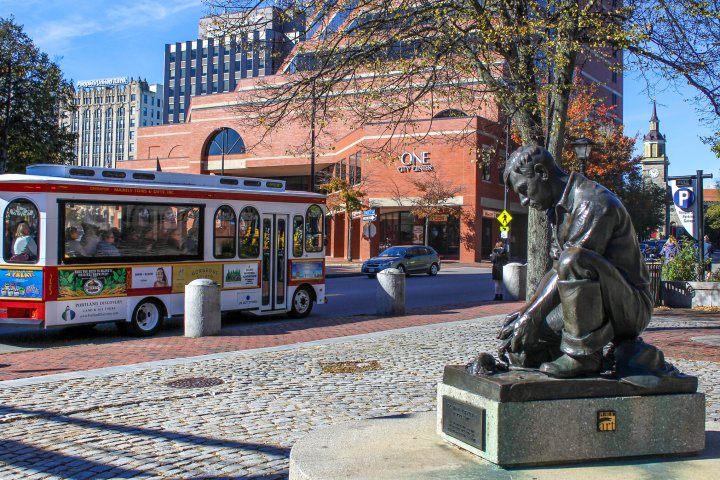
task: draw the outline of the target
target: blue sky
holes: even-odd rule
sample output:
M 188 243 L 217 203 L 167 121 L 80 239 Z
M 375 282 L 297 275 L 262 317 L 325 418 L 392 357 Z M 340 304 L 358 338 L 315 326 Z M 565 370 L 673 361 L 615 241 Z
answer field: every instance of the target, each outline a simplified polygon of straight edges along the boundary
M 206 7 L 198 0 L 0 0 L 0 16 L 13 15 L 39 47 L 53 58 L 60 57 L 59 62 L 66 76 L 74 81 L 126 76 L 146 78 L 150 83 L 162 83 L 164 44 L 196 39 L 199 18 L 206 13 Z M 689 88 L 678 93 L 658 85 L 656 91 L 661 133 L 666 134 L 671 176 L 693 174 L 698 168 L 714 174 L 716 180 L 720 175 L 720 162 L 698 138 L 710 135 L 711 131 L 701 125 L 693 106 L 688 101 L 694 95 Z M 624 117 L 627 136 L 647 133 L 652 110 L 652 99 L 642 92 L 645 85 L 630 74 L 625 74 Z M 642 144 L 639 140 L 635 151 L 641 152 Z

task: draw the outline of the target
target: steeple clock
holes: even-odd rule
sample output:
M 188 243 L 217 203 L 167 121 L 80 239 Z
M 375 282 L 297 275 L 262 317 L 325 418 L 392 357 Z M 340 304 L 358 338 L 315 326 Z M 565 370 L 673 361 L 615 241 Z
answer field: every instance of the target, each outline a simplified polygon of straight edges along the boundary
M 644 181 L 650 181 L 667 190 L 667 182 L 669 161 L 666 152 L 666 139 L 659 131 L 659 122 L 656 109 L 656 102 L 653 100 L 653 112 L 650 121 L 650 131 L 643 137 L 644 149 L 642 161 L 642 173 Z M 670 229 L 671 215 L 670 208 L 666 204 L 664 226 L 661 228 L 663 236 L 667 236 Z
M 656 111 L 656 105 L 654 101 L 653 106 L 653 113 L 650 122 L 650 130 L 644 137 L 644 150 L 642 162 L 642 169 L 643 177 L 664 188 L 667 186 L 668 167 L 669 163 L 665 148 L 666 144 L 665 138 L 659 131 L 659 122 Z

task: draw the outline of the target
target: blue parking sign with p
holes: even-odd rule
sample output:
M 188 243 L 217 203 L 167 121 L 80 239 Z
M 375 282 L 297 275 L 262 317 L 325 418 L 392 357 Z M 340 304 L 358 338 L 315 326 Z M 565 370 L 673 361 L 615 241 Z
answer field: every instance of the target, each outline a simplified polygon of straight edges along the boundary
M 674 193 L 673 198 L 674 203 L 680 208 L 684 210 L 689 209 L 695 202 L 695 196 L 693 190 L 688 188 L 680 188 Z

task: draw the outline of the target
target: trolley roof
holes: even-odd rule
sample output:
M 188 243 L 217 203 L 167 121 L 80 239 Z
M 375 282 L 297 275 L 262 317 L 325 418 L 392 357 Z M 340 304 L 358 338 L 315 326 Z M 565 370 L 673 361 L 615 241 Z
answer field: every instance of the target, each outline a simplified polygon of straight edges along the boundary
M 285 181 L 268 179 L 165 172 L 160 172 L 144 170 L 114 169 L 95 167 L 84 167 L 48 164 L 39 164 L 26 167 L 26 175 L 16 174 L 10 174 L 2 175 L 3 182 L 26 182 L 31 181 L 39 183 L 69 183 L 79 185 L 106 185 L 110 182 L 118 187 L 171 188 L 222 191 L 230 193 L 248 192 L 269 193 L 285 193 Z M 289 191 L 286 193 L 296 196 L 325 197 L 321 194 L 298 191 Z

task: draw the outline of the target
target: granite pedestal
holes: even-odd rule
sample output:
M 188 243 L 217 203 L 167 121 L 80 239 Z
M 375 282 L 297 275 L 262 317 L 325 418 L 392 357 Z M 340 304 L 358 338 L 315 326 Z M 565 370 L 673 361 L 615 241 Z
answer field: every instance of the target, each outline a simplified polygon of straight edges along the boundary
M 655 388 L 641 388 L 612 379 L 597 378 L 553 379 L 535 371 L 505 372 L 488 376 L 468 374 L 463 366 L 446 366 L 442 382 L 438 387 L 438 401 L 437 432 L 447 441 L 496 464 L 505 467 L 583 462 L 599 459 L 661 455 L 687 455 L 702 451 L 705 445 L 705 395 L 697 392 L 697 378 L 688 376 L 663 378 Z

